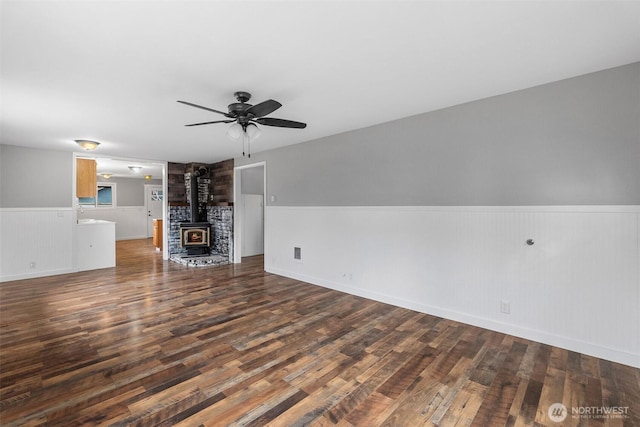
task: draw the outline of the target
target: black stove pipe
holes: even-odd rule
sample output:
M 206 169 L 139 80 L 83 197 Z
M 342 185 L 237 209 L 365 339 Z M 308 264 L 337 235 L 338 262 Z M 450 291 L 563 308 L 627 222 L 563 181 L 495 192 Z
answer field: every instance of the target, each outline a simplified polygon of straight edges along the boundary
M 191 212 L 191 223 L 200 222 L 199 207 L 199 200 L 198 181 L 198 177 L 204 175 L 208 173 L 208 169 L 204 166 L 200 166 L 197 170 L 191 173 L 191 186 L 190 190 L 191 200 L 190 208 Z

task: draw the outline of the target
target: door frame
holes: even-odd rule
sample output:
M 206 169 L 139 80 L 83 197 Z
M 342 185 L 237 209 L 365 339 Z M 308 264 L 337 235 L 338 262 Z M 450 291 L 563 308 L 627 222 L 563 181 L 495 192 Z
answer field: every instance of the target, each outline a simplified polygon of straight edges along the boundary
M 265 238 L 267 227 L 267 218 L 265 214 L 267 205 L 267 166 L 266 161 L 234 167 L 234 176 L 233 180 L 234 194 L 234 202 L 233 229 L 233 239 L 234 243 L 233 256 L 233 263 L 242 263 L 242 207 L 240 202 L 242 193 L 241 180 L 241 170 L 258 167 L 263 167 L 263 237 L 264 251 L 266 256 L 267 247 Z
M 145 202 L 145 209 L 147 217 L 147 222 L 146 233 L 148 238 L 153 236 L 153 225 L 149 228 L 149 205 L 148 207 L 149 200 L 149 196 L 148 192 L 153 188 L 157 188 L 163 190 L 163 188 L 162 184 L 144 184 Z M 164 212 L 164 201 L 165 195 L 164 190 L 162 196 L 162 202 L 163 207 L 161 209 L 161 213 Z M 164 225 L 164 220 L 163 223 Z

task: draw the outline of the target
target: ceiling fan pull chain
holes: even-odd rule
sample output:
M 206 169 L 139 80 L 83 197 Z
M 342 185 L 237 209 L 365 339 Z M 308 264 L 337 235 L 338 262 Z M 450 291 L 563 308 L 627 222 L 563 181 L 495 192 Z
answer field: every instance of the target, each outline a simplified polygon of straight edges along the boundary
M 246 132 L 243 132 L 243 157 L 245 157 L 245 144 Z

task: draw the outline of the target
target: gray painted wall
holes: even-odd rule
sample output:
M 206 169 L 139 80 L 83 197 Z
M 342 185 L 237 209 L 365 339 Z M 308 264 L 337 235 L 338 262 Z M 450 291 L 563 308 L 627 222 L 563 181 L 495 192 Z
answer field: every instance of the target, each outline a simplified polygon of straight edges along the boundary
M 69 152 L 35 149 L 9 145 L 0 145 L 0 208 L 51 208 L 72 207 L 73 163 L 73 154 Z
M 69 152 L 36 149 L 26 147 L 7 145 L 0 145 L 0 208 L 29 208 L 72 207 L 73 203 L 72 191 L 73 179 L 73 154 Z M 102 182 L 116 182 L 116 200 L 117 206 L 144 206 L 144 184 L 150 184 L 162 185 L 162 180 L 158 179 L 147 181 L 142 179 L 116 178 L 105 180 L 97 179 Z
M 248 194 L 263 195 L 264 191 L 264 167 L 260 166 L 261 167 L 254 167 L 241 170 L 241 194 Z
M 116 183 L 116 207 L 135 206 L 145 206 L 145 184 L 149 184 L 162 185 L 162 180 L 158 179 L 154 179 L 147 181 L 143 179 L 133 178 L 113 177 L 107 180 L 98 178 L 99 182 L 109 182 Z
M 252 154 L 251 159 L 236 158 L 237 166 L 266 160 L 269 195 L 277 195 L 277 205 L 301 206 L 382 205 L 461 205 L 617 205 L 640 204 L 640 63 L 628 65 L 473 102 L 283 148 Z

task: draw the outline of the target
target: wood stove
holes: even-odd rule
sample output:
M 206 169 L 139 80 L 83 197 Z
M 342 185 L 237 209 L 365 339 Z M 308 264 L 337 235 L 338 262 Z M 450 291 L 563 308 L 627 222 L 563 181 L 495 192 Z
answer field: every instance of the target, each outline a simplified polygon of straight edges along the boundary
M 211 235 L 211 226 L 201 213 L 198 186 L 199 186 L 198 177 L 205 175 L 209 172 L 207 168 L 200 166 L 197 170 L 191 173 L 190 186 L 190 200 L 191 222 L 182 222 L 179 224 L 180 238 L 180 247 L 187 250 L 187 254 L 191 256 L 206 255 L 210 255 Z
M 211 227 L 209 222 L 184 222 L 180 224 L 180 246 L 187 250 L 187 255 L 208 255 L 210 252 L 210 237 Z

